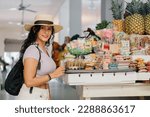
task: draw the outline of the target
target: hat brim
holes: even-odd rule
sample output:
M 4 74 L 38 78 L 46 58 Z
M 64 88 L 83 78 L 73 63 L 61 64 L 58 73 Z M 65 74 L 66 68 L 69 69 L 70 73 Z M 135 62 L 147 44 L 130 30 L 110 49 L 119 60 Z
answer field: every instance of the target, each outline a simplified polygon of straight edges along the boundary
M 25 24 L 24 27 L 26 31 L 30 31 L 33 26 L 38 25 L 51 26 L 55 27 L 54 28 L 54 33 L 56 33 L 62 30 L 64 28 L 62 26 L 53 24 Z

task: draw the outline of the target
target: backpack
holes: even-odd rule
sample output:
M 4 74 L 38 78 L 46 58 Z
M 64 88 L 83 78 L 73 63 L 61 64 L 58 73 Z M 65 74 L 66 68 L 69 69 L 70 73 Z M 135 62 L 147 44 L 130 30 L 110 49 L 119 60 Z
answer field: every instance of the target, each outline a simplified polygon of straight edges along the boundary
M 4 86 L 6 87 L 4 87 L 7 92 L 11 95 L 17 96 L 19 93 L 22 86 L 24 82 L 24 77 L 23 72 L 24 68 L 23 63 L 22 61 L 23 57 L 20 57 L 16 64 L 14 66 L 9 73 L 5 81 L 5 85 Z M 38 46 L 35 47 L 38 49 L 39 53 L 39 59 L 37 69 L 39 68 L 40 70 L 40 65 L 41 53 L 38 47 Z M 32 87 L 31 87 L 30 90 L 34 88 Z

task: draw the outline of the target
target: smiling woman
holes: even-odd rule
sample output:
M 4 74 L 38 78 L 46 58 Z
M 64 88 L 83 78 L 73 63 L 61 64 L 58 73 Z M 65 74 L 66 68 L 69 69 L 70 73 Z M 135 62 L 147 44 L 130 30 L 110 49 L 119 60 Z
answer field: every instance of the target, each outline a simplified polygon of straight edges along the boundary
M 51 44 L 49 41 L 53 42 L 54 36 L 54 34 L 62 30 L 62 26 L 54 24 L 51 19 L 53 18 L 49 15 L 45 14 L 39 14 L 41 15 L 37 15 L 35 18 L 34 24 L 26 24 L 25 26 L 25 30 L 29 31 L 29 34 L 26 40 L 25 40 L 20 52 L 21 52 L 21 56 L 23 56 L 24 72 L 24 83 L 21 89 L 19 95 L 15 98 L 18 99 L 39 99 L 50 99 L 50 95 L 49 91 L 48 82 L 49 81 L 52 79 L 57 78 L 63 75 L 64 73 L 65 68 L 63 67 L 58 67 L 56 70 L 56 65 L 55 63 L 49 54 L 49 53 L 47 50 L 47 46 Z M 39 64 L 38 65 L 38 60 L 41 63 Z M 40 50 L 40 55 L 38 50 L 38 49 Z
M 19 40 L 22 39 L 24 40 L 27 36 L 27 32 L 23 30 L 23 25 L 28 22 L 31 22 L 33 17 L 35 16 L 35 13 L 40 13 L 38 12 L 46 13 L 51 14 L 49 15 L 55 16 L 59 10 L 60 7 L 64 1 L 65 0 L 44 0 L 44 3 L 43 0 L 23 0 L 23 3 L 21 7 L 21 0 L 11 0 L 13 1 L 7 0 L 0 0 L 0 36 L 1 40 L 6 38 L 9 39 L 15 39 Z M 3 51 L 4 51 L 2 46 L 4 46 L 5 45 L 1 45 L 2 43 L 0 44 L 0 55 L 3 55 Z M 23 11 L 22 7 L 26 7 L 26 10 L 24 10 L 24 20 L 23 17 Z M 30 10 L 31 12 L 28 11 Z
M 40 32 L 39 30 L 37 41 L 40 41 L 47 42 L 50 37 L 51 33 L 52 35 L 53 28 L 48 26 L 41 26 L 40 28 Z

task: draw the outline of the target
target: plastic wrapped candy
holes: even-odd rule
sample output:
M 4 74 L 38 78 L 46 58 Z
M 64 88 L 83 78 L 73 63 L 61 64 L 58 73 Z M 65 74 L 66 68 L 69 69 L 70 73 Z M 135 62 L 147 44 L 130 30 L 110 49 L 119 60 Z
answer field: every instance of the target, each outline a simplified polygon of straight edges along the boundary
M 76 39 L 78 40 L 74 40 L 67 44 L 68 50 L 72 55 L 76 55 L 76 56 L 89 54 L 90 53 L 92 52 L 92 46 L 91 41 L 84 39 Z

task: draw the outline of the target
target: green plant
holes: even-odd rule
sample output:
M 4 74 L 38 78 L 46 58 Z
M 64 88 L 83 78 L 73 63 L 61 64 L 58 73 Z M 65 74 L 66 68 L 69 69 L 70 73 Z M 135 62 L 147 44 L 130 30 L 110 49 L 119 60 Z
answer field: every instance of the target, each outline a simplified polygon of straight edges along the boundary
M 106 28 L 110 22 L 109 22 L 106 20 L 102 20 L 102 22 L 97 24 L 96 26 L 96 30 L 98 30 Z

